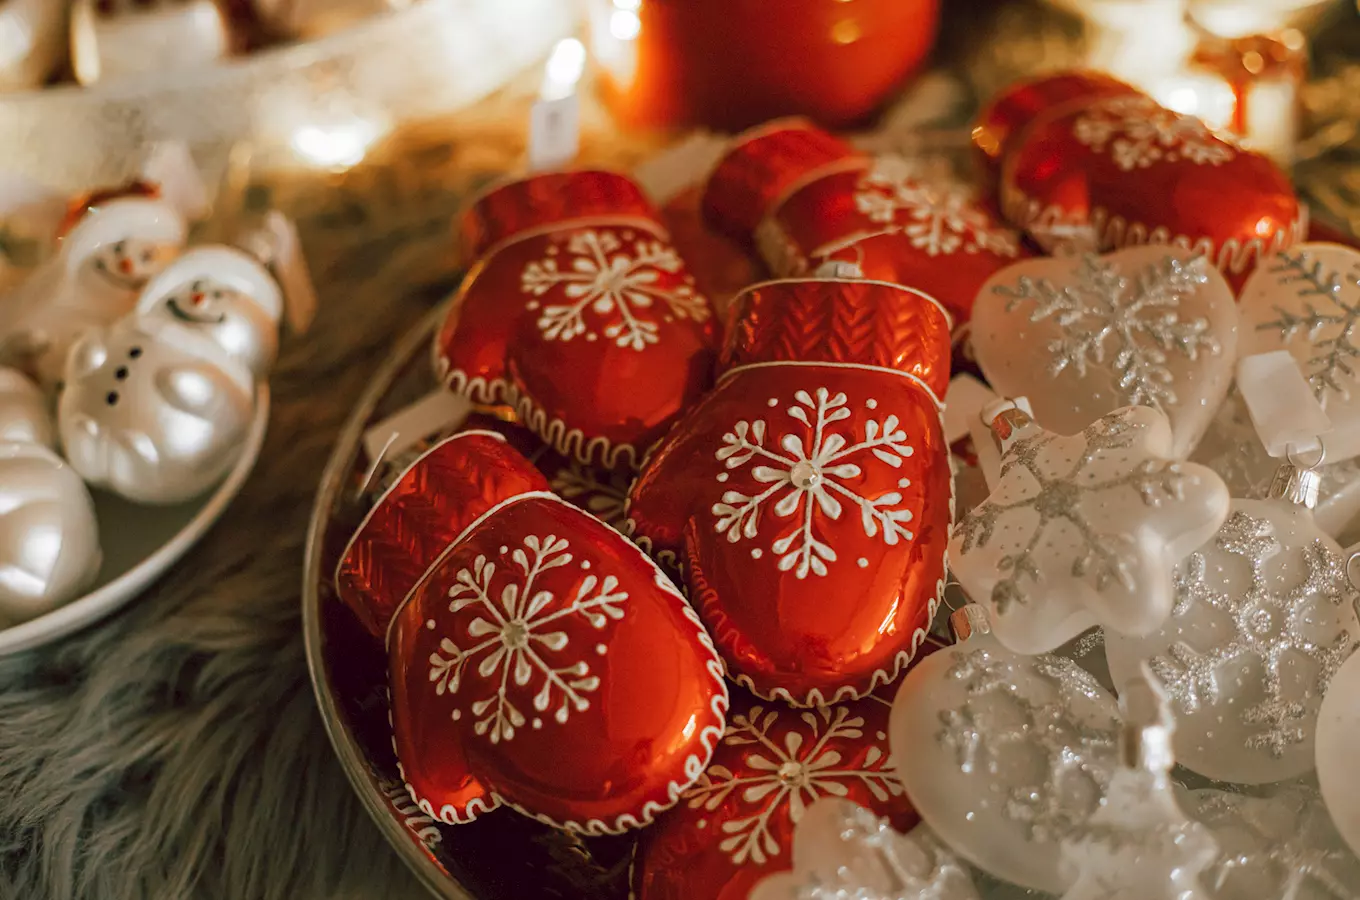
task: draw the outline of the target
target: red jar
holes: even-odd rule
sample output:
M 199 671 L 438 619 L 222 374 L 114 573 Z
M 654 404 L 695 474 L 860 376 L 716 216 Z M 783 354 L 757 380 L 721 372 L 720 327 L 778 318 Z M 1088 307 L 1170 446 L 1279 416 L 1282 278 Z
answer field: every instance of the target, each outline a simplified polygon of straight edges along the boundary
M 831 127 L 857 124 L 872 115 L 907 77 L 920 67 L 934 42 L 939 16 L 939 0 L 591 0 L 591 42 L 606 99 L 622 124 L 645 127 L 699 125 L 734 131 L 782 115 L 803 114 Z

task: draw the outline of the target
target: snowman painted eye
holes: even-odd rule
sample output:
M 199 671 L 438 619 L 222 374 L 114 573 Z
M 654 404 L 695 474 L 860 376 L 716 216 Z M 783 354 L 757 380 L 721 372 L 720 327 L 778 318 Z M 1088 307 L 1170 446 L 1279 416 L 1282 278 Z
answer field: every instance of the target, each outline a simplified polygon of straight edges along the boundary
M 129 357 L 133 359 L 139 358 L 142 354 L 142 348 L 138 346 L 135 346 L 129 349 Z
M 125 367 L 119 367 L 115 372 L 115 378 L 120 381 L 126 380 L 130 371 Z
M 118 392 L 112 391 L 106 395 L 106 401 L 109 406 L 115 406 L 118 402 L 120 398 Z

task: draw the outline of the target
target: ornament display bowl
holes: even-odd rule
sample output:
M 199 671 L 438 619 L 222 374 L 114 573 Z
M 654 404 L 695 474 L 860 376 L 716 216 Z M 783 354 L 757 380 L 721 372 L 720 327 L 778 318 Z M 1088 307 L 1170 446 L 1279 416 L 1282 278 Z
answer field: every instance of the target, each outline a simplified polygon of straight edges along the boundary
M 569 35 L 576 24 L 573 5 L 551 0 L 422 0 L 405 9 L 378 15 L 346 30 L 316 40 L 280 46 L 213 64 L 115 79 L 86 88 L 68 84 L 20 93 L 0 93 L 0 173 L 17 172 L 64 192 L 79 192 L 94 184 L 116 183 L 136 170 L 147 144 L 176 139 L 187 143 L 209 180 L 222 175 L 234 145 L 248 141 L 257 152 L 251 163 L 263 169 L 292 168 L 326 170 L 354 165 L 382 137 L 402 124 L 435 118 L 479 100 L 546 56 L 556 41 Z
M 627 895 L 625 880 L 633 846 L 629 837 L 580 838 L 555 830 L 503 807 L 470 825 L 448 826 L 431 819 L 412 802 L 402 782 L 392 747 L 385 652 L 335 594 L 332 577 L 336 562 L 365 511 L 356 500 L 368 467 L 361 448 L 366 429 L 428 393 L 435 384 L 429 352 L 435 330 L 446 312 L 441 308 L 403 338 L 373 376 L 342 431 L 323 473 L 312 516 L 306 548 L 302 592 L 304 634 L 310 674 L 323 722 L 349 781 L 384 836 L 433 895 L 450 900 L 519 900 L 530 896 L 569 900 L 623 900 Z
M 185 555 L 216 522 L 243 487 L 260 454 L 267 428 L 270 406 L 268 385 L 258 386 L 256 410 L 238 460 L 223 481 L 202 496 L 179 504 L 158 507 L 139 505 L 99 489 L 92 492 L 104 562 L 93 586 L 86 594 L 37 618 L 0 630 L 0 658 L 55 642 L 95 623 L 131 602 Z

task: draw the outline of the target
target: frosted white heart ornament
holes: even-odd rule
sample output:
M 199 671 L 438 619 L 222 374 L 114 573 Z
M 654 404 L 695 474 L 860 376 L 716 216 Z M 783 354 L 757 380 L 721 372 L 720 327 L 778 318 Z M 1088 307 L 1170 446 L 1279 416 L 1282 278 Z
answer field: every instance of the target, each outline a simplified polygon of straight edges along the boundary
M 1059 433 L 1074 433 L 1104 414 L 1126 406 L 1147 405 L 1162 411 L 1169 419 L 1173 435 L 1171 455 L 1184 458 L 1201 437 L 1230 386 L 1236 354 L 1238 314 L 1230 286 L 1204 258 L 1176 248 L 1149 245 L 1110 254 L 1026 261 L 1004 268 L 983 285 L 973 309 L 972 340 L 977 362 L 995 391 L 1004 396 L 1030 397 L 1036 421 Z
M 1000 476 L 992 493 L 956 525 L 948 550 L 949 566 L 971 599 L 987 607 L 997 639 L 1012 650 L 1026 654 L 1052 651 L 1096 625 L 1137 636 L 1157 630 L 1171 612 L 1174 596 L 1172 570 L 1177 563 L 1213 535 L 1228 513 L 1229 495 L 1221 479 L 1207 467 L 1173 459 L 1171 429 L 1165 416 L 1150 407 L 1130 407 L 1105 415 L 1076 435 L 1062 436 L 1046 430 L 1013 404 L 1005 403 L 991 417 L 993 434 L 1002 452 Z

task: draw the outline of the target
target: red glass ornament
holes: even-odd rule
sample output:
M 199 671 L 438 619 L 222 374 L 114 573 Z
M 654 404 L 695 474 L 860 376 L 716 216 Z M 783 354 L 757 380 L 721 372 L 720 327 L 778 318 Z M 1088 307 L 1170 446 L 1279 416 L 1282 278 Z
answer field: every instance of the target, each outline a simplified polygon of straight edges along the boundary
M 635 538 L 666 563 L 682 563 L 693 601 L 726 661 L 730 676 L 762 697 L 808 706 L 860 696 L 898 676 L 923 639 L 942 589 L 944 554 L 952 507 L 952 491 L 938 398 L 947 386 L 950 349 L 947 316 L 937 303 L 919 292 L 873 281 L 810 279 L 774 282 L 754 287 L 740 297 L 715 388 L 654 450 L 630 494 L 629 514 Z
M 682 801 L 642 835 L 633 867 L 634 900 L 744 900 L 758 882 L 771 873 L 790 869 L 793 833 L 808 805 L 823 796 L 842 797 L 866 807 L 904 831 L 918 822 L 896 773 L 887 738 L 890 704 L 875 695 L 848 704 L 804 710 L 756 700 L 744 692 L 734 692 L 727 732 L 704 776 L 682 796 Z
M 404 777 L 424 813 L 447 824 L 462 824 L 504 804 L 546 823 L 585 834 L 616 833 L 647 824 L 702 773 L 723 730 L 728 694 L 712 644 L 681 594 L 635 546 L 618 533 L 550 493 L 507 489 L 430 566 L 394 618 L 388 644 L 394 744 Z M 466 486 L 445 488 L 466 494 L 504 464 L 505 445 L 464 441 L 450 444 L 461 451 Z M 515 461 L 525 482 L 539 475 L 522 456 Z
M 705 188 L 704 207 L 709 220 L 721 230 L 753 243 L 774 274 L 785 277 L 807 274 L 831 259 L 855 264 L 862 277 L 906 285 L 926 292 L 943 303 L 959 326 L 967 321 L 978 290 L 993 274 L 1026 253 L 1017 234 L 975 200 L 966 186 L 922 172 L 899 158 L 870 159 L 803 120 L 770 124 L 740 137 L 716 167 Z
M 661 221 L 637 185 L 620 174 L 586 171 L 535 175 L 497 187 L 475 200 L 462 222 L 463 243 L 473 265 L 436 340 L 436 361 L 442 381 L 479 404 L 509 404 L 524 424 L 564 455 L 608 467 L 635 467 L 642 454 L 711 383 L 714 325 L 708 303 L 672 245 Z

